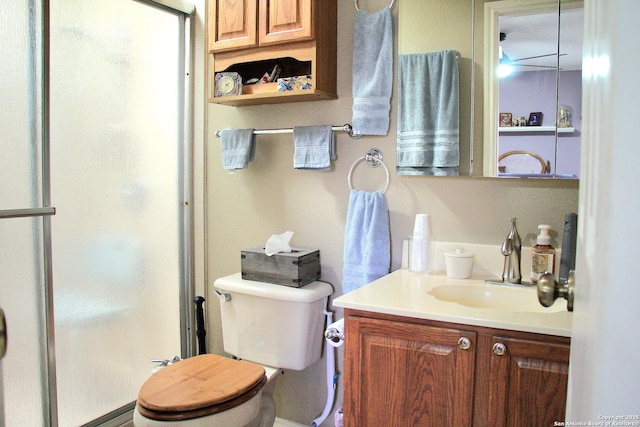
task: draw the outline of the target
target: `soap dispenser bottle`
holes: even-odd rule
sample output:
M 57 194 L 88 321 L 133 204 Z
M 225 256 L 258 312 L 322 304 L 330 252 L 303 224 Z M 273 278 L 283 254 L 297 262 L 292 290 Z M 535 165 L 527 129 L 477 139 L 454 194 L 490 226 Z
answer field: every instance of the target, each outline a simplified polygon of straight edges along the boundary
M 551 237 L 549 233 L 550 225 L 545 224 L 541 224 L 538 226 L 539 232 L 536 242 L 537 244 L 532 248 L 531 265 L 531 281 L 536 284 L 538 280 L 545 272 L 549 272 L 555 275 L 555 259 L 556 251 L 551 244 Z

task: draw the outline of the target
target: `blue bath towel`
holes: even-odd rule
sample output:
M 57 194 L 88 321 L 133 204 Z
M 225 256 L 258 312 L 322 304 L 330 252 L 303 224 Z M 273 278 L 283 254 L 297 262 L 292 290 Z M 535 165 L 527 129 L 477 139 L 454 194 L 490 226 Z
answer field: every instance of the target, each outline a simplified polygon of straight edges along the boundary
M 399 55 L 398 88 L 397 171 L 398 175 L 458 175 L 459 159 L 459 79 L 456 52 L 452 50 Z
M 370 192 L 351 190 L 347 215 L 344 248 L 343 285 L 343 292 L 346 293 L 356 289 L 389 273 L 390 267 L 390 236 L 388 211 L 385 197 L 382 191 Z
M 225 129 L 220 131 L 220 135 L 222 148 L 222 159 L 223 167 L 231 172 L 237 169 L 244 169 L 248 167 L 248 163 L 254 159 L 255 151 L 255 138 L 254 129 Z
M 357 11 L 354 34 L 352 86 L 353 104 L 352 108 L 353 112 L 352 125 L 354 134 L 363 135 L 387 135 L 389 128 L 390 104 L 393 82 L 393 20 L 390 8 L 386 7 L 376 12 Z
M 324 170 L 329 170 L 331 160 L 336 160 L 334 134 L 331 125 L 321 125 L 319 126 L 299 126 L 293 128 L 294 140 L 294 157 L 293 164 L 295 169 Z

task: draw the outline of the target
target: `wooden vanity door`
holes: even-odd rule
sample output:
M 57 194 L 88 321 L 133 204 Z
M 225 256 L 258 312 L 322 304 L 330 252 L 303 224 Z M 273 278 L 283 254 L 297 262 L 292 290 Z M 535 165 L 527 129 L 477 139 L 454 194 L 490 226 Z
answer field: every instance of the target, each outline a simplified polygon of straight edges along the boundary
M 356 316 L 348 316 L 346 320 L 344 418 L 345 427 L 471 426 L 472 421 L 476 333 L 468 331 Z M 459 344 L 460 338 L 466 338 L 471 346 L 463 350 Z
M 492 343 L 490 394 L 489 399 L 488 426 L 553 426 L 555 422 L 564 421 L 567 393 L 569 356 L 570 350 L 569 339 L 556 337 L 559 342 L 553 343 L 495 336 Z

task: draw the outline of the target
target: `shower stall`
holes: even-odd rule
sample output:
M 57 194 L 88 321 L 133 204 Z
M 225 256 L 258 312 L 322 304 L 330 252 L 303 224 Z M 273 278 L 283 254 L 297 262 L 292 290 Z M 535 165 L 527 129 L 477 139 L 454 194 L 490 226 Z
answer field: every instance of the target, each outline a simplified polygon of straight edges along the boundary
M 154 367 L 150 360 L 192 355 L 194 344 L 193 318 L 191 177 L 192 123 L 191 101 L 192 7 L 184 1 L 118 0 L 20 0 L 0 4 L 0 45 L 3 55 L 0 67 L 0 302 L 6 324 L 6 351 L 0 365 L 0 425 L 51 426 L 109 425 L 132 409 L 139 388 Z

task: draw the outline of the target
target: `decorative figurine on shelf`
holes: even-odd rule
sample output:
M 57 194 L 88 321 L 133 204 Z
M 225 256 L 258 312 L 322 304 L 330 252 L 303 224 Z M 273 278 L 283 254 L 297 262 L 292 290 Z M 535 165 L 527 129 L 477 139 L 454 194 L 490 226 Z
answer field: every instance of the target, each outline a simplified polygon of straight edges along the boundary
M 557 128 L 568 128 L 572 127 L 572 123 L 573 109 L 569 106 L 565 105 L 561 105 L 558 109 L 557 118 Z

